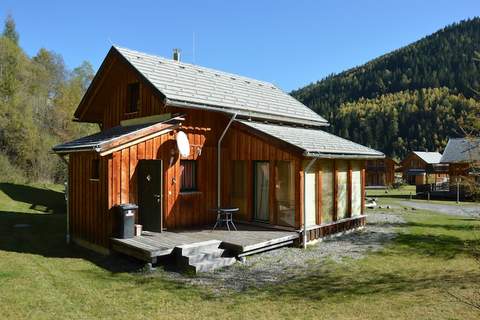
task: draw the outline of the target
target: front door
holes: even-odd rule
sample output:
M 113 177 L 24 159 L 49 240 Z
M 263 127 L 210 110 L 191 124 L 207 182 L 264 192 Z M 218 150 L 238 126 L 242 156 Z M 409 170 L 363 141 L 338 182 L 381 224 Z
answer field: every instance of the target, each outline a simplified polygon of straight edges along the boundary
M 269 162 L 261 161 L 255 161 L 254 164 L 254 204 L 254 219 L 260 221 L 265 222 L 269 222 L 269 190 L 270 178 L 269 173 L 270 169 L 269 166 Z
M 162 160 L 140 160 L 138 166 L 138 190 L 139 212 L 139 222 L 143 227 L 144 230 L 157 232 L 161 232 L 163 228 L 163 212 L 162 208 L 163 182 L 163 167 Z

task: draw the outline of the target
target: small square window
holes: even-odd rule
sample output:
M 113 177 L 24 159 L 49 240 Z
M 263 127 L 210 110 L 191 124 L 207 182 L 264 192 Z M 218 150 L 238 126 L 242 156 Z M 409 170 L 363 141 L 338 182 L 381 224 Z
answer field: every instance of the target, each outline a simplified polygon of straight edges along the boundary
M 100 165 L 99 159 L 94 159 L 92 160 L 91 175 L 91 179 L 94 180 L 98 180 L 100 177 L 100 172 L 99 163 Z
M 139 101 L 140 95 L 140 86 L 138 82 L 134 83 L 132 83 L 128 84 L 127 91 L 127 113 L 133 113 L 138 112 Z
M 197 164 L 195 160 L 180 160 L 180 192 L 197 191 Z

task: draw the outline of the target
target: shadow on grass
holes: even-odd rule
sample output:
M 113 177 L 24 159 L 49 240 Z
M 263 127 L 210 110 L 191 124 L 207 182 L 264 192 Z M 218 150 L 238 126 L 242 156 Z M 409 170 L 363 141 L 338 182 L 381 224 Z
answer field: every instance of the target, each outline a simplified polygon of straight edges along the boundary
M 99 266 L 112 272 L 138 271 L 143 265 L 136 261 L 117 255 L 104 256 L 76 246 L 66 244 L 66 225 L 65 202 L 63 193 L 52 190 L 37 188 L 30 186 L 0 183 L 0 189 L 13 200 L 30 204 L 30 208 L 39 213 L 28 213 L 12 211 L 0 211 L 0 250 L 12 252 L 33 254 L 57 258 L 76 258 L 89 260 Z
M 475 224 L 471 223 L 469 224 L 465 223 L 459 224 L 442 224 L 426 223 L 410 222 L 405 223 L 388 223 L 389 226 L 394 227 L 407 227 L 428 228 L 437 229 L 447 231 L 457 231 L 466 232 L 478 230 L 480 233 L 480 224 Z M 480 220 L 476 219 L 469 220 L 465 219 L 464 221 L 468 221 L 472 222 L 479 221 L 480 223 Z
M 261 289 L 262 292 L 267 292 L 273 296 L 277 296 L 288 297 L 292 299 L 304 300 L 305 298 L 317 301 L 327 298 L 332 299 L 345 300 L 352 296 L 366 296 L 374 294 L 379 294 L 383 295 L 391 293 L 395 294 L 403 292 L 414 292 L 417 290 L 432 288 L 439 288 L 446 290 L 453 287 L 470 286 L 473 279 L 479 276 L 480 272 L 463 272 L 460 274 L 437 274 L 412 276 L 371 270 L 367 273 L 359 274 L 356 271 L 351 274 L 339 274 L 336 272 L 323 271 L 300 278 L 294 279 L 280 285 Z
M 12 184 L 13 183 L 0 183 L 0 191 L 4 193 L 14 201 L 26 203 L 30 204 L 30 209 L 40 212 L 58 214 L 64 214 L 66 211 L 66 207 L 64 193 L 49 189 L 37 188 L 32 186 Z

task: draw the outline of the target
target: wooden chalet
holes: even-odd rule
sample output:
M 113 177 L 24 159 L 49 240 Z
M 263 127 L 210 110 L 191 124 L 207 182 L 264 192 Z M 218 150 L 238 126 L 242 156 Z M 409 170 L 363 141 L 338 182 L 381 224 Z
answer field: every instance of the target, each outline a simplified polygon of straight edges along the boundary
M 449 175 L 451 184 L 465 180 L 471 180 L 473 179 L 480 183 L 480 172 L 478 172 L 480 165 L 480 138 L 450 138 L 445 149 L 440 162 L 449 166 Z
M 403 178 L 409 185 L 420 185 L 445 182 L 448 178 L 448 165 L 439 163 L 442 156 L 442 154 L 438 152 L 429 152 L 413 151 L 407 155 L 401 163 L 403 174 Z
M 328 124 L 326 120 L 272 84 L 219 71 L 114 46 L 111 48 L 75 113 L 75 121 L 97 123 L 101 129 L 99 133 L 57 146 L 52 149 L 68 161 L 68 234 L 76 243 L 104 252 L 125 245 L 123 252 L 142 258 L 171 253 L 174 246 L 190 243 L 194 233 L 197 241 L 220 240 L 243 252 L 254 252 L 263 246 L 271 249 L 277 238 L 286 244 L 304 235 L 307 241 L 364 225 L 365 160 L 385 157 L 382 153 L 320 130 Z M 132 240 L 118 241 L 114 240 L 115 206 L 124 203 L 138 204 L 137 223 L 143 225 L 144 234 Z M 210 210 L 221 206 L 235 206 L 241 210 L 234 218 L 240 231 L 204 232 L 215 224 L 216 214 Z M 175 137 L 181 131 L 186 133 L 190 146 L 189 157 L 180 156 Z M 157 245 L 163 240 L 164 246 Z
M 366 187 L 388 187 L 393 185 L 395 181 L 395 171 L 398 164 L 396 161 L 387 157 L 383 159 L 374 159 L 366 161 Z

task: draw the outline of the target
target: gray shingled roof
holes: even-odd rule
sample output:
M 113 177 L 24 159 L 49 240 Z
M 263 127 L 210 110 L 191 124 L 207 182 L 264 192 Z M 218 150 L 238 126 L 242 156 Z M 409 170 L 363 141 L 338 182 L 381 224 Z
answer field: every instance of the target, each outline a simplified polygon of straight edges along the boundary
M 336 157 L 340 158 L 342 155 L 346 157 L 369 158 L 383 158 L 384 154 L 380 152 L 348 140 L 342 138 L 318 129 L 311 129 L 281 125 L 268 124 L 241 120 L 239 122 L 247 126 L 284 141 L 303 150 L 305 156 L 318 157 Z
M 328 124 L 326 120 L 304 105 L 272 84 L 265 82 L 186 63 L 176 61 L 115 46 L 119 53 L 124 57 L 169 100 L 213 107 L 223 111 L 237 112 L 240 117 L 250 117 L 259 119 L 320 126 Z
M 464 163 L 474 161 L 480 161 L 480 138 L 467 139 L 465 138 L 451 138 L 448 142 L 440 162 L 445 163 Z
M 435 164 L 440 163 L 440 160 L 442 156 L 442 154 L 438 152 L 427 152 L 417 151 L 413 151 L 414 155 L 415 154 L 428 164 Z

